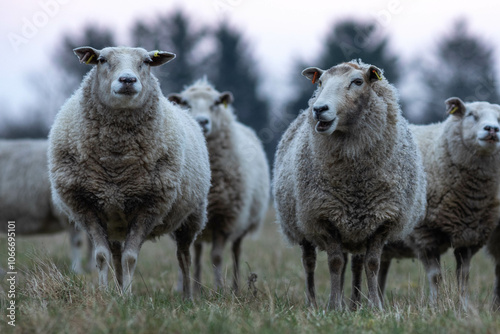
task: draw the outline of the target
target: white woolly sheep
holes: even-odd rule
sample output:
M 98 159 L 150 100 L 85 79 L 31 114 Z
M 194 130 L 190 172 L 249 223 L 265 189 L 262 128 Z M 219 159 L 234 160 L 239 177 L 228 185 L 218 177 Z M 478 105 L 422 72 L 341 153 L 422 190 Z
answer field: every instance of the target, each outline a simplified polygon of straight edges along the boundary
M 242 238 L 249 233 L 258 229 L 262 222 L 268 207 L 270 188 L 269 168 L 262 145 L 253 130 L 237 121 L 232 108 L 233 95 L 229 92 L 219 93 L 205 78 L 197 81 L 179 94 L 168 95 L 170 100 L 184 107 L 188 108 L 200 125 L 206 137 L 209 154 L 212 179 L 212 184 L 208 195 L 207 226 L 195 242 L 195 267 L 194 271 L 195 289 L 198 294 L 201 286 L 201 262 L 202 242 L 212 242 L 211 256 L 215 273 L 215 284 L 217 288 L 222 288 L 222 252 L 227 241 L 232 242 L 233 266 L 233 290 L 238 291 L 239 271 L 239 262 Z
M 463 103 L 459 98 L 454 97 L 445 101 L 447 110 L 450 115 L 444 122 L 427 125 L 414 125 L 410 127 L 415 136 L 422 155 L 427 178 L 427 212 L 424 220 L 416 226 L 404 243 L 397 245 L 388 245 L 388 249 L 385 253 L 386 268 L 380 272 L 381 282 L 385 282 L 390 259 L 395 256 L 402 257 L 416 255 L 423 263 L 429 280 L 431 300 L 436 300 L 439 285 L 441 281 L 440 255 L 450 247 L 454 248 L 454 253 L 456 260 L 456 274 L 461 297 L 466 302 L 470 262 L 473 255 L 484 246 L 498 222 L 499 214 L 498 190 L 500 183 L 498 168 L 500 161 L 500 146 L 498 137 L 500 114 L 500 106 L 484 102 Z M 413 250 L 413 254 L 408 251 L 408 246 Z M 385 286 L 381 284 L 382 293 Z
M 170 103 L 161 93 L 158 81 L 151 72 L 150 66 L 159 66 L 174 58 L 174 54 L 162 51 L 147 51 L 141 48 L 110 47 L 99 50 L 89 47 L 82 47 L 74 50 L 80 61 L 96 66 L 85 76 L 81 86 L 63 106 L 57 116 L 49 136 L 49 171 L 54 201 L 74 222 L 88 233 L 94 245 L 94 254 L 99 274 L 99 285 L 104 288 L 107 284 L 108 264 L 113 259 L 116 278 L 124 292 L 129 293 L 139 251 L 144 241 L 170 232 L 177 244 L 177 257 L 183 277 L 183 298 L 191 298 L 189 271 L 190 261 L 189 247 L 206 222 L 207 196 L 210 184 L 210 169 L 205 140 L 199 126 L 191 116 L 186 112 Z
M 47 157 L 48 140 L 0 140 L 0 229 L 1 233 L 7 233 L 9 220 L 16 222 L 15 232 L 17 236 L 28 235 L 48 234 L 66 231 L 70 234 L 72 269 L 78 273 L 83 272 L 81 262 L 82 262 L 83 234 L 68 222 L 68 218 L 54 208 L 50 194 L 50 184 L 48 176 Z M 91 255 L 91 247 L 89 243 L 89 252 Z M 88 266 L 92 266 L 91 261 Z
M 364 266 L 368 280 L 369 300 L 372 307 L 383 308 L 378 293 L 377 277 L 382 249 L 387 240 L 403 238 L 423 216 L 425 208 L 425 178 L 420 156 L 406 121 L 402 116 L 395 88 L 389 84 L 377 67 L 354 61 L 341 64 L 327 70 L 311 67 L 301 73 L 313 82 L 318 81 L 319 87 L 309 102 L 308 110 L 301 113 L 284 134 L 279 144 L 275 160 L 273 189 L 278 219 L 285 235 L 291 243 L 300 245 L 302 249 L 302 260 L 306 276 L 306 292 L 309 302 L 316 308 L 314 277 L 316 258 L 316 247 L 327 252 L 329 269 L 331 278 L 330 308 L 338 309 L 342 308 L 342 291 L 343 271 L 346 260 L 343 253 L 365 254 Z M 359 293 L 353 291 L 353 301 L 358 303 Z

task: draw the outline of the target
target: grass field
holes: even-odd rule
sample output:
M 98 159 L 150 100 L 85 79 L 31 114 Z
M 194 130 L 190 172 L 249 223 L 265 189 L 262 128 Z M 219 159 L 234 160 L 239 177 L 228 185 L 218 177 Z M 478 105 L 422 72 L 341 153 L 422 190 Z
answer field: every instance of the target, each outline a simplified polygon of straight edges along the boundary
M 7 325 L 7 297 L 4 291 L 0 298 L 0 333 L 275 333 L 500 333 L 500 316 L 490 311 L 494 273 L 491 259 L 482 250 L 473 258 L 470 281 L 470 302 L 467 310 L 463 310 L 459 303 L 454 276 L 454 260 L 450 251 L 442 258 L 445 282 L 437 305 L 428 304 L 427 284 L 422 266 L 419 262 L 408 260 L 393 263 L 388 279 L 385 311 L 380 312 L 369 309 L 366 302 L 359 311 L 328 312 L 324 310 L 329 295 L 329 278 L 325 253 L 319 253 L 316 273 L 317 295 L 321 309 L 316 311 L 306 307 L 304 277 L 298 247 L 288 247 L 273 222 L 272 211 L 258 236 L 243 241 L 241 291 L 237 297 L 229 291 L 216 292 L 212 288 L 213 276 L 206 246 L 204 254 L 203 282 L 206 286 L 200 299 L 185 303 L 176 291 L 177 267 L 174 244 L 167 236 L 154 243 L 148 242 L 143 246 L 134 278 L 133 297 L 125 299 L 114 287 L 105 293 L 96 289 L 97 274 L 75 275 L 69 269 L 69 243 L 66 234 L 41 237 L 16 238 L 17 254 L 18 282 L 16 286 L 16 327 Z M 251 271 L 258 275 L 256 297 L 247 289 L 246 279 Z M 6 268 L 7 258 L 6 236 L 0 236 L 0 267 Z M 224 263 L 226 281 L 231 282 L 230 253 L 227 246 Z M 350 274 L 347 273 L 345 295 L 350 296 Z M 7 288 L 6 278 L 2 278 L 1 287 Z

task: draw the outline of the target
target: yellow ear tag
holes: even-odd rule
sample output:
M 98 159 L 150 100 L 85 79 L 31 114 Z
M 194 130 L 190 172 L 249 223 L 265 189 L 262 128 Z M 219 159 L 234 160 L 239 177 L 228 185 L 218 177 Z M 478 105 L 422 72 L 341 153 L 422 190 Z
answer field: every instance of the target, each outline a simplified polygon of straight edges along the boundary
M 86 62 L 87 65 L 91 62 L 95 55 L 93 53 L 88 60 Z
M 455 106 L 450 112 L 450 114 L 454 114 L 458 109 L 459 108 Z
M 314 85 L 317 79 L 318 73 L 318 72 L 315 72 L 312 80 L 312 82 Z
M 225 108 L 229 107 L 228 106 L 228 105 L 227 101 L 224 101 L 223 103 Z
M 152 56 L 155 57 L 159 57 L 159 51 L 155 51 L 154 55 Z
M 382 80 L 382 76 L 381 78 L 376 70 L 372 70 L 373 74 L 374 72 L 375 74 L 379 80 Z

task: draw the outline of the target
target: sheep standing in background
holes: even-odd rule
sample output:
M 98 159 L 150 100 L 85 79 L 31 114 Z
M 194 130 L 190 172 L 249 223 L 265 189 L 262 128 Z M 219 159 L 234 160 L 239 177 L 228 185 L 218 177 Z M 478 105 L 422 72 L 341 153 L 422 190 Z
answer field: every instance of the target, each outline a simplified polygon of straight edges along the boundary
M 113 260 L 116 278 L 124 292 L 129 293 L 139 251 L 144 241 L 170 232 L 177 244 L 177 257 L 183 277 L 183 298 L 191 298 L 189 271 L 190 261 L 189 247 L 206 222 L 206 212 L 207 196 L 210 184 L 210 168 L 205 141 L 198 124 L 184 111 L 170 103 L 162 94 L 157 80 L 151 72 L 151 66 L 159 66 L 175 58 L 174 54 L 161 51 L 148 52 L 142 48 L 110 47 L 99 50 L 89 47 L 82 47 L 74 50 L 81 62 L 95 65 L 84 79 L 81 86 L 65 104 L 58 114 L 49 136 L 49 171 L 54 201 L 78 226 L 87 231 L 94 245 L 94 253 L 99 275 L 99 285 L 104 288 L 107 284 L 108 265 Z
M 457 265 L 456 274 L 461 297 L 465 303 L 471 258 L 487 241 L 499 219 L 499 210 L 498 191 L 500 183 L 499 165 L 500 161 L 500 146 L 498 137 L 500 113 L 500 106 L 484 102 L 463 103 L 459 98 L 451 98 L 446 101 L 447 112 L 451 115 L 443 122 L 429 125 L 411 126 L 421 152 L 427 177 L 427 212 L 424 220 L 418 224 L 402 245 L 387 245 L 386 261 L 388 266 L 381 274 L 380 282 L 385 282 L 391 256 L 411 256 L 408 245 L 414 253 L 423 263 L 429 280 L 431 300 L 435 301 L 438 293 L 438 287 L 441 281 L 440 255 L 453 246 Z M 384 283 L 381 288 L 383 294 Z
M 500 222 L 493 232 L 487 243 L 487 249 L 489 253 L 493 256 L 495 263 L 495 277 L 493 299 L 493 304 L 492 306 L 493 310 L 498 311 L 500 310 Z
M 70 235 L 71 257 L 72 261 L 71 268 L 78 273 L 82 273 L 82 249 L 84 241 L 82 233 L 69 224 L 68 219 L 54 208 L 50 194 L 50 184 L 48 176 L 47 158 L 48 140 L 0 140 L 0 232 L 7 233 L 8 220 L 16 222 L 16 236 L 26 235 L 49 234 L 64 231 L 68 231 Z M 93 265 L 89 258 L 89 268 Z M 91 253 L 91 247 L 89 243 L 89 253 Z
M 283 232 L 291 243 L 300 245 L 302 249 L 302 261 L 306 275 L 306 292 L 310 303 L 316 308 L 314 277 L 316 258 L 316 247 L 327 252 L 331 281 L 330 308 L 342 309 L 342 278 L 345 262 L 344 252 L 364 255 L 364 267 L 367 274 L 370 304 L 377 308 L 383 308 L 378 293 L 377 277 L 382 249 L 387 240 L 403 238 L 423 216 L 425 209 L 425 178 L 421 159 L 406 120 L 402 117 L 395 88 L 387 82 L 379 68 L 358 62 L 350 62 L 338 65 L 325 71 L 314 67 L 305 69 L 302 74 L 314 82 L 318 81 L 319 87 L 309 102 L 308 110 L 300 114 L 284 134 L 279 144 L 275 160 L 273 189 L 278 218 Z
M 215 273 L 215 284 L 217 288 L 222 288 L 222 260 L 223 250 L 227 241 L 232 242 L 233 268 L 233 290 L 238 291 L 239 273 L 239 262 L 242 240 L 247 234 L 256 230 L 261 225 L 268 207 L 270 184 L 269 168 L 262 145 L 254 131 L 236 120 L 231 104 L 233 100 L 232 94 L 228 92 L 219 93 L 206 79 L 201 79 L 185 89 L 181 94 L 170 94 L 169 99 L 174 102 L 189 109 L 191 113 L 199 123 L 206 137 L 209 154 L 212 179 L 212 183 L 208 197 L 208 219 L 207 226 L 194 244 L 195 254 L 195 292 L 199 293 L 201 285 L 201 262 L 202 242 L 212 242 L 211 256 Z

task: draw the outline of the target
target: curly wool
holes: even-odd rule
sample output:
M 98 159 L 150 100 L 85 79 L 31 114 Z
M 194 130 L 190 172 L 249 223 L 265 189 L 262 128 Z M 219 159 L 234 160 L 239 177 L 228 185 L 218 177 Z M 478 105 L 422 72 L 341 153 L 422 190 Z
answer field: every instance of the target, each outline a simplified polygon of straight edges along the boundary
M 274 191 L 278 217 L 285 235 L 291 243 L 298 244 L 305 238 L 324 251 L 331 235 L 339 235 L 344 249 L 356 253 L 364 251 L 367 242 L 376 233 L 386 230 L 388 240 L 395 240 L 406 236 L 423 215 L 425 202 L 425 179 L 419 153 L 406 121 L 401 114 L 395 89 L 386 80 L 373 83 L 370 92 L 360 98 L 352 108 L 357 108 L 358 112 L 349 132 L 335 133 L 329 136 L 323 136 L 314 132 L 314 121 L 311 110 L 317 96 L 309 100 L 309 109 L 298 116 L 285 133 L 278 147 L 274 172 Z
M 461 131 L 461 121 L 454 116 L 449 116 L 444 122 L 423 126 L 411 126 L 421 150 L 427 175 L 427 210 L 425 218 L 421 223 L 417 225 L 409 240 L 411 244 L 419 253 L 428 248 L 439 248 L 443 251 L 449 247 L 453 248 L 484 245 L 498 222 L 500 203 L 497 198 L 500 179 L 498 168 L 500 161 L 500 154 L 481 155 L 465 143 Z M 467 103 L 469 109 L 473 104 Z
M 173 105 L 162 95 L 156 77 L 143 81 L 144 89 L 149 91 L 150 96 L 140 110 L 131 109 L 113 110 L 102 103 L 98 97 L 97 68 L 93 68 L 84 79 L 80 88 L 65 104 L 58 114 L 50 133 L 49 163 L 54 202 L 77 224 L 81 224 L 81 217 L 91 212 L 97 215 L 110 240 L 124 240 L 129 227 L 139 210 L 148 212 L 153 216 L 162 218 L 147 239 L 151 239 L 179 229 L 184 220 L 195 208 L 204 206 L 209 186 L 209 163 L 205 142 L 198 125 L 186 112 Z M 206 220 L 202 219 L 197 225 L 182 227 L 200 232 Z
M 7 232 L 7 220 L 16 221 L 16 233 L 20 235 L 27 235 L 45 233 L 53 233 L 65 230 L 70 226 L 66 218 L 53 207 L 50 195 L 50 185 L 47 167 L 47 154 L 48 142 L 44 140 L 0 140 L 0 221 L 0 231 Z

